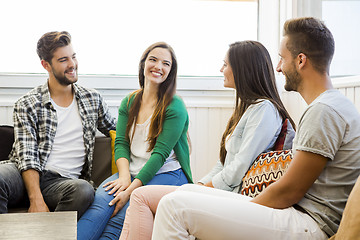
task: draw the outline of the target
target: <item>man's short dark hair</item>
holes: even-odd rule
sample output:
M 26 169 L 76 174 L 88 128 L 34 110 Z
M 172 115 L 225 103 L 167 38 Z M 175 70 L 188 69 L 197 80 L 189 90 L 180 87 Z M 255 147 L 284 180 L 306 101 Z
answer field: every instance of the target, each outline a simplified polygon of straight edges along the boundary
M 315 70 L 322 73 L 329 73 L 330 63 L 331 63 L 334 52 L 335 45 L 332 33 L 330 31 L 325 25 L 323 21 L 310 17 L 291 19 L 285 22 L 283 31 L 283 35 L 288 37 L 287 48 L 291 53 L 294 58 L 301 53 L 305 54 L 310 60 Z
M 40 59 L 46 61 L 50 63 L 53 56 L 53 54 L 57 48 L 66 46 L 70 44 L 71 42 L 71 37 L 69 33 L 65 31 L 60 32 L 54 31 L 55 32 L 50 32 L 46 33 L 38 40 L 37 47 L 37 53 Z

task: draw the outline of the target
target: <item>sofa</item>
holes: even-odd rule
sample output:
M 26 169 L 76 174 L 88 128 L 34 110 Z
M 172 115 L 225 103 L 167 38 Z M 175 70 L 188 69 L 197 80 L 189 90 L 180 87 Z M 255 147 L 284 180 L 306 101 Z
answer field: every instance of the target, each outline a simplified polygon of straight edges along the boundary
M 96 136 L 94 153 L 92 178 L 91 179 L 94 183 L 96 187 L 100 185 L 102 181 L 111 176 L 112 172 L 111 167 L 112 155 L 111 142 L 111 138 L 103 135 Z M 13 126 L 1 125 L 0 128 L 0 161 L 6 160 L 11 150 L 14 139 Z M 23 212 L 27 210 L 23 208 L 17 209 L 9 209 L 9 212 Z

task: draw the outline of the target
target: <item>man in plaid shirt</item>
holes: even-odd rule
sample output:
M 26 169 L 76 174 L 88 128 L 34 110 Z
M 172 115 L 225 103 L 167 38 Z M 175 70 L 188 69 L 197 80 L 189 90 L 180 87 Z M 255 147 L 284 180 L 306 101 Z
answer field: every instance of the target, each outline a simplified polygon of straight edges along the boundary
M 108 108 L 103 99 L 97 91 L 84 88 L 75 84 L 78 79 L 76 55 L 72 47 L 70 34 L 66 32 L 50 32 L 43 35 L 37 43 L 37 52 L 41 60 L 41 64 L 49 73 L 48 81 L 43 85 L 33 89 L 17 101 L 14 108 L 14 123 L 15 141 L 8 161 L 4 164 L 0 164 L 0 213 L 7 213 L 8 207 L 20 205 L 29 200 L 30 206 L 28 212 L 64 211 L 78 211 L 78 219 L 93 201 L 94 195 L 94 189 L 90 180 L 96 131 L 97 129 L 108 136 L 111 129 L 115 129 L 116 125 L 115 119 L 110 115 Z

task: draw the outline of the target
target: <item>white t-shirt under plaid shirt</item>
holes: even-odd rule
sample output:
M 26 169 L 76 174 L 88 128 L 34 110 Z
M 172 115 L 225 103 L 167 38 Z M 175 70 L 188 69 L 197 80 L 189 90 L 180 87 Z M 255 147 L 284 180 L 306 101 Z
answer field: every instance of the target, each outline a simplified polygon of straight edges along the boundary
M 14 119 L 14 128 L 15 140 L 9 161 L 15 163 L 20 172 L 30 169 L 34 169 L 41 172 L 44 168 L 52 148 L 57 127 L 57 120 L 56 111 L 50 101 L 50 95 L 47 82 L 43 85 L 35 88 L 21 98 L 15 103 L 13 121 Z M 107 106 L 100 94 L 95 90 L 86 88 L 73 84 L 74 95 L 76 99 L 81 119 L 85 149 L 85 162 L 80 177 L 86 180 L 90 180 L 96 132 L 97 129 L 108 137 L 109 131 L 116 128 L 116 124 L 115 120 L 110 114 Z

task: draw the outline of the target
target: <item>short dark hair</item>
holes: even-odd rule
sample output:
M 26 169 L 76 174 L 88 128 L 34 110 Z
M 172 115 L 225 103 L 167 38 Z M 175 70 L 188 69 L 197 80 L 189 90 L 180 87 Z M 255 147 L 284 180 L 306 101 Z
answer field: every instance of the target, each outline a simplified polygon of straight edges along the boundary
M 57 48 L 66 46 L 70 44 L 71 44 L 71 36 L 68 32 L 64 31 L 60 32 L 54 31 L 53 32 L 49 32 L 44 34 L 38 41 L 37 46 L 37 53 L 40 59 L 48 62 L 51 63 L 51 59 L 53 58 L 53 54 Z
M 284 24 L 283 35 L 288 37 L 287 48 L 291 53 L 294 58 L 301 53 L 305 54 L 310 60 L 315 70 L 322 73 L 329 73 L 329 69 L 332 58 L 334 53 L 335 45 L 333 36 L 329 29 L 326 26 L 323 21 L 312 17 L 306 17 L 302 18 L 299 18 L 287 20 Z

